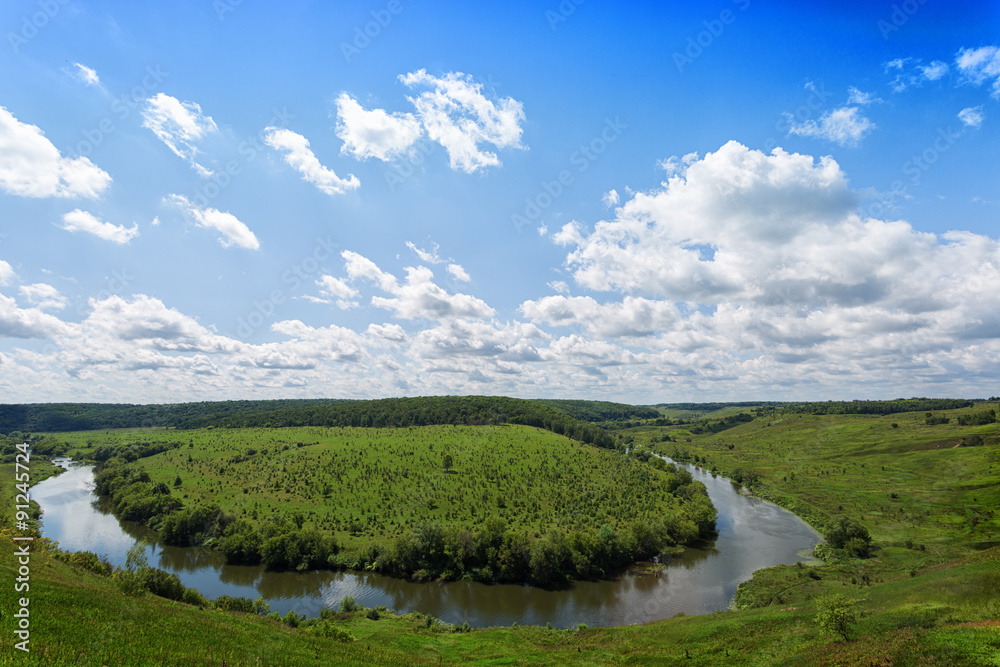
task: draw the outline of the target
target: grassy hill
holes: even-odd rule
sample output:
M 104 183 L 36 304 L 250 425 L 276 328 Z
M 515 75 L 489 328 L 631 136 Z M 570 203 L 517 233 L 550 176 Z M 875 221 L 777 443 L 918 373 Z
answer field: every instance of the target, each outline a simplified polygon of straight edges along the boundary
M 559 630 L 536 627 L 494 628 L 465 632 L 418 614 L 399 616 L 383 613 L 374 621 L 361 610 L 298 623 L 295 628 L 274 619 L 182 604 L 150 596 L 135 598 L 124 595 L 114 581 L 41 554 L 32 556 L 32 654 L 24 657 L 7 642 L 0 646 L 0 664 L 222 664 L 400 664 L 783 665 L 1000 665 L 1000 467 L 1000 429 L 996 423 L 974 423 L 982 413 L 998 406 L 980 403 L 968 407 L 882 415 L 782 413 L 778 411 L 717 433 L 693 433 L 684 426 L 631 428 L 621 434 L 640 452 L 652 449 L 743 479 L 755 492 L 787 506 L 820 528 L 845 515 L 866 525 L 875 545 L 870 558 L 854 558 L 827 550 L 827 563 L 762 569 L 738 590 L 737 610 L 618 628 Z M 825 631 L 816 621 L 837 594 L 854 604 L 847 640 Z M 0 531 L 0 559 L 7 582 L 14 577 L 9 532 Z M 211 487 L 210 465 L 220 465 L 228 451 L 201 461 L 207 487 Z M 149 457 L 173 461 L 196 448 L 183 447 Z M 13 596 L 0 596 L 5 623 L 13 612 Z M 288 442 L 289 452 L 317 446 Z M 205 430 L 206 439 L 220 436 Z
M 1000 642 L 996 588 L 1000 578 L 1000 549 L 994 549 L 944 564 L 920 574 L 856 589 L 830 579 L 824 587 L 859 601 L 860 613 L 849 642 L 831 638 L 816 625 L 816 601 L 805 600 L 779 606 L 672 619 L 640 626 L 568 630 L 527 627 L 476 629 L 467 632 L 418 613 L 399 616 L 383 612 L 373 621 L 362 611 L 335 613 L 291 627 L 273 618 L 175 602 L 147 594 L 138 598 L 125 595 L 112 579 L 69 564 L 38 550 L 32 554 L 30 654 L 16 650 L 9 639 L 0 644 L 0 664 L 37 665 L 223 665 L 230 667 L 261 665 L 501 665 L 671 665 L 757 667 L 785 665 L 819 665 L 850 667 L 861 665 L 996 665 Z M 15 566 L 9 532 L 0 531 L 0 566 L 5 581 L 13 581 Z M 0 597 L 0 611 L 7 626 L 15 610 L 13 595 Z

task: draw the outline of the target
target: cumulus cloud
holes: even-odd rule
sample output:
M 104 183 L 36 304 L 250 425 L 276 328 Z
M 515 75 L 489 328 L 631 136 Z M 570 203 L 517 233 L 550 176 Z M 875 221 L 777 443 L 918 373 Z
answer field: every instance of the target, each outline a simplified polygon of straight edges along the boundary
M 463 282 L 471 282 L 471 278 L 464 268 L 460 264 L 448 264 L 447 269 L 448 273 L 456 280 Z
M 615 189 L 611 189 L 602 196 L 602 203 L 607 207 L 611 207 L 617 205 L 620 201 L 620 195 Z
M 335 172 L 322 164 L 310 148 L 310 143 L 305 137 L 290 130 L 268 127 L 264 132 L 265 143 L 275 149 L 284 152 L 284 160 L 301 174 L 304 180 L 314 185 L 321 191 L 331 196 L 341 194 L 360 187 L 360 180 L 351 173 L 346 179 L 340 178 Z
M 614 220 L 598 222 L 590 232 L 578 223 L 564 227 L 561 240 L 571 248 L 565 263 L 583 288 L 627 294 L 622 301 L 601 304 L 588 297 L 555 296 L 523 303 L 522 312 L 535 322 L 575 326 L 599 337 L 650 335 L 665 353 L 692 355 L 735 370 L 752 359 L 801 364 L 797 368 L 812 368 L 828 382 L 838 373 L 866 375 L 884 361 L 921 368 L 930 375 L 941 372 L 930 363 L 972 342 L 994 349 L 1000 340 L 1000 319 L 978 299 L 1000 286 L 1000 242 L 963 231 L 938 236 L 917 231 L 905 222 L 860 217 L 840 166 L 830 158 L 817 159 L 776 149 L 769 156 L 731 142 L 670 179 L 661 189 L 637 195 L 618 209 Z M 754 372 L 774 373 L 757 363 Z
M 525 118 L 522 104 L 510 97 L 494 101 L 487 98 L 482 91 L 483 86 L 461 72 L 451 72 L 439 77 L 428 74 L 424 68 L 398 77 L 409 88 L 430 88 L 409 99 L 415 107 L 424 129 L 429 137 L 440 144 L 448 151 L 451 168 L 471 173 L 484 168 L 501 164 L 495 152 L 481 149 L 481 145 L 491 145 L 497 148 L 523 148 L 520 141 L 523 130 L 521 123 Z
M 16 275 L 15 272 L 9 263 L 3 260 L 0 260 L 0 285 L 8 284 L 12 278 Z
M 41 307 L 35 307 L 24 309 L 19 307 L 13 298 L 0 294 L 0 338 L 38 339 L 49 338 L 68 333 L 72 327 L 52 315 L 45 313 Z
M 795 135 L 820 138 L 844 146 L 857 146 L 863 137 L 876 128 L 875 124 L 862 114 L 859 107 L 848 107 L 844 106 L 827 112 L 822 115 L 818 122 L 811 119 L 796 123 L 793 115 L 785 113 L 785 117 L 789 125 L 789 133 Z
M 199 174 L 208 177 L 212 172 L 196 162 L 195 157 L 198 153 L 197 143 L 209 134 L 216 132 L 218 128 L 212 117 L 203 114 L 199 104 L 192 102 L 183 102 L 164 93 L 159 93 L 151 98 L 147 99 L 141 113 L 143 118 L 143 126 L 150 130 L 176 155 L 188 161 Z
M 962 109 L 957 115 L 964 125 L 973 129 L 977 129 L 981 126 L 985 119 L 984 109 L 983 104 L 979 106 Z
M 138 225 L 134 222 L 131 228 L 102 221 L 92 214 L 80 209 L 76 209 L 63 215 L 62 229 L 72 232 L 83 232 L 91 234 L 108 241 L 121 245 L 126 244 L 133 238 L 139 235 Z
M 992 96 L 1000 99 L 1000 47 L 992 46 L 985 47 L 963 49 L 956 58 L 956 65 L 966 80 L 977 86 L 987 82 L 992 82 Z
M 229 212 L 224 212 L 208 207 L 200 207 L 181 195 L 173 194 L 165 198 L 166 202 L 176 206 L 186 213 L 198 226 L 215 230 L 221 234 L 219 241 L 223 247 L 237 246 L 242 248 L 255 250 L 260 248 L 259 241 L 251 230 L 241 221 Z
M 627 296 L 622 302 L 602 304 L 591 297 L 548 296 L 536 301 L 530 300 L 520 305 L 520 310 L 529 320 L 557 326 L 577 326 L 600 338 L 639 337 L 646 336 L 669 329 L 682 318 L 676 305 L 669 301 L 656 300 Z
M 52 309 L 62 309 L 66 307 L 68 303 L 65 297 L 61 296 L 56 288 L 50 285 L 41 283 L 20 286 L 19 291 L 23 298 L 31 305 L 41 310 Z
M 421 135 L 423 130 L 420 122 L 410 113 L 390 113 L 382 109 L 365 110 L 356 100 L 346 93 L 342 93 L 336 101 L 338 120 L 335 134 L 344 142 L 341 152 L 359 159 L 373 157 L 385 161 L 391 160 L 408 152 Z
M 345 260 L 345 269 L 352 280 L 363 278 L 375 283 L 384 291 L 390 293 L 391 297 L 374 296 L 371 300 L 372 305 L 394 311 L 393 316 L 402 319 L 444 320 L 459 318 L 478 319 L 492 317 L 496 312 L 483 301 L 470 295 L 458 293 L 450 294 L 433 281 L 433 271 L 422 266 L 406 268 L 406 279 L 402 283 L 393 276 L 379 269 L 374 262 L 352 251 L 343 251 L 342 256 Z
M 0 105 L 0 189 L 10 194 L 25 197 L 97 198 L 106 190 L 112 180 L 109 174 L 95 165 L 87 157 L 65 158 L 37 126 L 20 122 L 10 111 Z
M 355 307 L 359 305 L 355 299 L 359 296 L 359 292 L 344 281 L 329 275 L 322 275 L 317 283 L 321 288 L 321 297 L 314 300 L 326 303 L 336 303 L 339 309 L 346 310 Z

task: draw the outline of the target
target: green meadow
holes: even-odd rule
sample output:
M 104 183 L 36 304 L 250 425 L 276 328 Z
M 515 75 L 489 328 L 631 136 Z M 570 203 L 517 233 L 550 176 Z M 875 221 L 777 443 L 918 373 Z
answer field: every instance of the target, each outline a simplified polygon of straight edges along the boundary
M 207 601 L 192 606 L 148 594 L 126 595 L 116 578 L 92 573 L 80 560 L 39 553 L 32 559 L 33 651 L 26 657 L 6 643 L 0 648 L 0 664 L 220 664 L 233 665 L 382 664 L 663 665 L 814 666 L 1000 665 L 1000 431 L 997 424 L 959 424 L 971 415 L 996 406 L 980 404 L 970 408 L 880 416 L 800 414 L 764 409 L 756 419 L 716 432 L 692 433 L 687 424 L 659 428 L 651 423 L 616 433 L 638 452 L 653 450 L 741 480 L 755 493 L 790 508 L 820 530 L 845 516 L 865 526 L 873 539 L 870 557 L 861 558 L 820 546 L 821 561 L 761 570 L 740 588 L 731 610 L 634 626 L 564 630 L 535 627 L 464 629 L 422 615 L 335 609 L 317 619 L 282 619 L 223 610 Z M 521 530 L 540 532 L 562 520 L 588 525 L 569 510 L 575 474 L 594 479 L 593 496 L 602 506 L 595 521 L 607 521 L 645 496 L 613 488 L 661 471 L 612 451 L 598 450 L 525 427 L 446 427 L 386 430 L 303 428 L 299 429 L 100 432 L 60 435 L 90 453 L 103 442 L 180 441 L 181 447 L 135 461 L 154 478 L 189 496 L 185 501 L 215 499 L 234 512 L 298 511 L 311 522 L 338 530 L 338 538 L 359 548 L 382 530 L 405 530 L 412 521 L 470 521 L 484 511 L 500 512 Z M 387 456 L 374 454 L 384 446 L 430 491 L 421 499 L 395 494 Z M 329 496 L 369 523 L 344 527 L 344 511 L 327 511 L 323 485 L 336 483 Z M 14 568 L 9 532 L 0 532 L 5 581 Z M 819 623 L 837 603 L 844 610 L 842 633 Z M 248 457 L 241 447 L 268 452 L 273 465 Z M 499 480 L 505 507 L 486 504 Z M 563 477 L 568 479 L 563 503 L 551 500 Z M 379 514 L 382 505 L 406 507 L 402 515 Z M 366 491 L 381 503 L 341 498 Z M 14 611 L 11 596 L 3 596 L 4 619 Z M 308 460 L 331 472 L 308 475 Z M 617 476 L 618 482 L 601 487 L 596 479 Z M 480 480 L 471 491 L 461 475 Z M 443 466 L 445 452 L 453 456 L 451 471 Z M 606 468 L 614 460 L 623 471 Z

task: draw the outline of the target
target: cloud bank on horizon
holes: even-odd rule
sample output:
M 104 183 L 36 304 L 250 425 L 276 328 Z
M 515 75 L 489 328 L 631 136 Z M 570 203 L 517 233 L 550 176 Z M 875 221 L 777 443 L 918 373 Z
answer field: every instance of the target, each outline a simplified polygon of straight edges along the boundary
M 303 396 L 362 397 L 465 393 L 574 397 L 643 403 L 708 400 L 995 395 L 1000 371 L 1000 243 L 995 232 L 995 106 L 1000 98 L 1000 49 L 964 35 L 946 51 L 905 52 L 823 72 L 824 60 L 768 75 L 763 67 L 745 90 L 724 64 L 741 49 L 735 31 L 776 21 L 747 9 L 677 75 L 673 93 L 648 88 L 641 74 L 593 70 L 592 84 L 622 85 L 622 101 L 538 71 L 538 52 L 512 59 L 496 84 L 490 64 L 457 39 L 425 64 L 390 32 L 323 77 L 290 54 L 287 76 L 259 76 L 250 89 L 185 64 L 164 41 L 156 52 L 95 39 L 63 62 L 42 38 L 0 56 L 8 97 L 0 100 L 0 200 L 7 210 L 0 234 L 0 396 L 2 401 L 174 401 Z M 621 39 L 621 33 L 596 18 L 575 17 L 538 49 L 554 59 L 599 37 Z M 144 55 L 171 53 L 161 89 L 130 85 L 126 69 L 109 61 L 122 48 L 145 69 Z M 686 85 L 727 80 L 746 111 L 719 116 Z M 44 95 L 79 106 L 76 115 L 36 99 L 26 84 L 43 73 L 60 84 Z M 254 62 L 221 20 L 217 49 Z M 247 7 L 238 9 L 252 25 L 282 25 L 290 19 Z M 783 98 L 765 102 L 755 90 L 764 85 L 786 91 Z M 115 20 L 137 31 L 147 19 L 130 13 Z M 674 38 L 680 45 L 693 24 L 676 18 Z M 83 31 L 55 21 L 51 33 Z M 941 20 L 925 9 L 910 20 Z M 640 63 L 639 47 L 620 57 Z M 166 33 L 192 19 L 178 16 Z

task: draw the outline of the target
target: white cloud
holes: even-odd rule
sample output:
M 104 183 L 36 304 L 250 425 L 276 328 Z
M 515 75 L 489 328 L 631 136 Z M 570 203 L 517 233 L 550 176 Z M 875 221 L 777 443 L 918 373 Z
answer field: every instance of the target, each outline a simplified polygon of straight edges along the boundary
M 26 197 L 76 197 L 97 198 L 110 184 L 112 180 L 109 174 L 95 165 L 87 157 L 68 158 L 61 156 L 57 148 L 48 140 L 37 126 L 21 123 L 5 108 L 0 105 L 0 189 L 10 194 Z
M 74 74 L 84 83 L 91 86 L 101 87 L 101 83 L 98 75 L 95 70 L 80 63 L 74 63 L 75 70 Z
M 33 308 L 25 309 L 19 308 L 13 298 L 0 294 L 0 338 L 9 338 L 32 339 L 49 338 L 68 333 L 72 327 L 53 316 L 43 312 L 41 308 Z
M 611 189 L 602 196 L 602 203 L 607 207 L 611 207 L 617 205 L 620 201 L 620 195 L 615 189 Z
M 883 101 L 872 93 L 864 92 L 852 85 L 848 90 L 848 104 L 855 104 L 861 106 L 866 106 L 870 104 L 877 103 Z
M 242 248 L 255 250 L 260 248 L 259 241 L 251 230 L 245 224 L 230 213 L 207 207 L 200 207 L 181 195 L 174 194 L 167 197 L 165 201 L 182 209 L 199 226 L 216 230 L 222 235 L 219 239 L 220 244 L 227 248 L 234 245 Z
M 529 320 L 557 326 L 579 326 L 599 337 L 619 337 L 646 336 L 670 328 L 681 319 L 679 310 L 673 302 L 626 296 L 622 302 L 601 304 L 591 297 L 548 296 L 536 301 L 528 300 L 518 308 Z
M 791 114 L 784 114 L 789 124 L 789 133 L 796 135 L 821 138 L 838 144 L 842 146 L 856 146 L 864 136 L 877 127 L 861 113 L 859 107 L 841 107 L 825 113 L 820 117 L 819 122 L 810 119 L 797 124 Z
M 547 286 L 549 287 L 554 291 L 561 294 L 568 294 L 570 291 L 568 284 L 564 281 L 560 280 L 547 282 Z
M 406 241 L 406 246 L 412 250 L 417 255 L 421 261 L 433 264 L 439 264 L 445 261 L 438 256 L 439 245 L 435 243 L 432 251 L 428 251 L 418 247 L 413 243 L 409 241 Z
M 336 99 L 338 120 L 335 134 L 344 142 L 341 152 L 362 159 L 374 157 L 384 161 L 391 160 L 408 152 L 423 132 L 420 122 L 410 113 L 389 113 L 382 109 L 366 110 L 348 94 L 343 93 Z
M 405 283 L 398 285 L 392 292 L 393 298 L 372 297 L 372 305 L 394 311 L 394 317 L 405 319 L 441 320 L 459 318 L 480 319 L 494 316 L 495 311 L 483 301 L 467 294 L 449 294 L 432 281 L 433 273 L 424 267 L 406 267 L 407 277 Z
M 96 236 L 100 238 L 120 245 L 126 244 L 133 238 L 139 235 L 138 225 L 134 222 L 131 228 L 102 221 L 90 213 L 79 209 L 75 209 L 63 215 L 62 229 L 72 232 L 82 231 Z
M 895 92 L 900 93 L 911 87 L 918 87 L 929 81 L 936 81 L 941 79 L 951 71 L 947 63 L 935 60 L 925 66 L 920 59 L 908 58 L 900 58 L 886 63 L 884 71 L 888 74 L 895 73 L 894 77 L 890 84 Z
M 345 261 L 345 270 L 352 281 L 361 278 L 376 282 L 383 291 L 391 292 L 397 289 L 397 282 L 394 276 L 384 272 L 373 262 L 367 258 L 353 251 L 345 250 L 340 254 Z
M 451 72 L 437 78 L 423 69 L 398 77 L 409 88 L 426 87 L 431 88 L 409 99 L 416 108 L 421 122 L 429 137 L 448 150 L 451 168 L 471 173 L 489 166 L 501 166 L 496 153 L 479 149 L 481 144 L 490 144 L 498 148 L 522 148 L 520 141 L 523 130 L 520 124 L 525 118 L 522 104 L 511 97 L 493 101 L 482 94 L 482 84 L 475 83 L 471 77 L 459 72 Z
M 178 156 L 190 162 L 191 166 L 202 176 L 210 176 L 212 172 L 196 162 L 195 157 L 199 152 L 196 144 L 206 136 L 217 131 L 218 127 L 212 117 L 203 114 L 199 104 L 192 102 L 183 102 L 162 92 L 147 100 L 142 112 L 143 126 L 149 129 Z
M 15 275 L 15 272 L 9 263 L 3 260 L 0 260 L 0 285 L 8 284 Z
M 963 109 L 957 114 L 959 119 L 962 121 L 965 126 L 977 129 L 981 126 L 985 119 L 984 109 L 983 105 L 975 107 L 971 107 Z
M 314 185 L 323 192 L 331 196 L 341 194 L 360 187 L 360 180 L 351 173 L 346 179 L 339 178 L 334 171 L 322 165 L 310 148 L 310 143 L 305 137 L 290 130 L 269 127 L 264 130 L 264 141 L 274 149 L 285 152 L 284 161 L 302 174 L 303 180 Z
M 68 303 L 65 297 L 61 296 L 56 288 L 50 285 L 42 283 L 38 283 L 30 285 L 24 285 L 20 286 L 19 291 L 24 298 L 33 306 L 40 310 L 53 309 L 62 309 L 66 307 Z
M 930 81 L 934 81 L 943 78 L 950 70 L 949 66 L 945 63 L 940 61 L 932 61 L 929 65 L 920 67 L 920 70 L 924 78 Z
M 328 303 L 336 302 L 339 309 L 346 310 L 358 306 L 358 302 L 353 299 L 359 296 L 359 292 L 342 280 L 329 275 L 322 275 L 317 283 L 321 288 L 321 301 Z
M 1000 47 L 992 46 L 987 46 L 974 49 L 970 48 L 961 50 L 956 59 L 956 65 L 967 80 L 976 85 L 981 85 L 986 82 L 992 81 L 992 96 L 1000 99 Z
M 433 272 L 425 267 L 406 267 L 406 281 L 401 283 L 392 275 L 382 271 L 371 260 L 351 251 L 343 251 L 342 256 L 345 260 L 345 268 L 351 280 L 362 278 L 375 282 L 381 290 L 392 294 L 391 298 L 376 296 L 371 299 L 372 305 L 394 311 L 394 317 L 405 319 L 444 320 L 459 318 L 475 319 L 492 317 L 496 312 L 483 301 L 467 294 L 450 294 L 433 282 Z
M 471 282 L 471 278 L 464 268 L 460 265 L 452 263 L 447 266 L 448 273 L 456 280 L 463 282 Z

